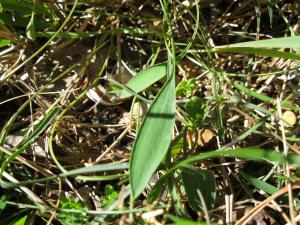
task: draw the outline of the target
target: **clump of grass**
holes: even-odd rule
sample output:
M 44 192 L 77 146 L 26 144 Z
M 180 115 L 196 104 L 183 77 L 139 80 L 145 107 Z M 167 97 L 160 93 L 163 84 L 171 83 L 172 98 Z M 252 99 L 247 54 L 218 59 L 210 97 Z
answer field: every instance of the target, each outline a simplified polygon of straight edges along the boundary
M 260 222 L 295 224 L 299 221 L 299 197 L 296 191 L 299 187 L 299 81 L 298 76 L 299 64 L 298 11 L 299 5 L 281 1 L 252 2 L 248 1 L 119 1 L 98 3 L 94 1 L 50 2 L 9 0 L 1 2 L 0 25 L 0 104 L 0 152 L 1 220 L 8 224 L 46 223 L 79 224 L 246 224 L 262 218 Z

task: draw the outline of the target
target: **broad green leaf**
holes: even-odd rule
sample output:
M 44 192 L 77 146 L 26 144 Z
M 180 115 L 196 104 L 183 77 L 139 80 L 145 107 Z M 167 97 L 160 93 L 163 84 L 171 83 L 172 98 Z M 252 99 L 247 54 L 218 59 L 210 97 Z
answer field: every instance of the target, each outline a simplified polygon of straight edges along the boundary
M 274 38 L 273 39 L 263 40 L 256 41 L 244 42 L 222 46 L 220 48 L 224 47 L 228 48 L 227 47 L 231 48 L 232 47 L 241 47 L 260 48 L 300 48 L 300 37 L 298 36 L 294 36 L 290 37 Z
M 68 198 L 64 197 L 60 198 L 60 205 L 61 209 L 72 210 L 78 210 L 82 212 L 83 213 L 77 214 L 71 212 L 63 211 L 62 210 L 59 214 L 58 212 L 58 219 L 63 223 L 61 224 L 70 225 L 78 225 L 89 224 L 89 220 L 88 222 L 89 217 L 86 213 L 87 208 L 85 206 L 83 203 L 70 196 Z
M 204 207 L 202 203 L 204 200 L 205 206 L 209 209 L 210 209 L 214 207 L 215 198 L 216 194 L 216 184 L 215 180 L 214 175 L 211 171 L 207 170 L 192 168 L 186 169 L 188 168 L 184 168 L 181 173 L 181 175 L 183 183 L 186 193 L 188 202 L 192 208 L 199 211 L 204 209 Z M 202 197 L 203 201 L 201 199 Z
M 267 48 L 300 48 L 300 37 L 298 36 L 294 36 L 292 37 L 274 38 L 272 39 L 255 41 L 245 42 L 223 46 L 220 46 L 214 49 L 214 51 L 219 52 L 245 53 L 246 54 L 256 54 L 264 56 L 284 58 L 287 59 L 299 60 L 300 58 L 300 54 L 298 54 L 290 52 L 286 52 L 270 49 L 264 49 Z
M 267 0 L 267 5 L 269 17 L 270 25 L 271 29 L 272 28 L 273 18 L 273 11 L 272 4 L 273 6 L 272 0 Z
M 167 64 L 165 63 L 153 66 L 143 70 L 138 73 L 130 80 L 129 81 L 126 86 L 136 93 L 140 92 L 144 90 L 153 84 L 161 79 L 166 75 L 167 71 Z M 120 98 L 126 98 L 132 96 L 132 94 L 128 91 L 124 89 L 123 89 L 120 95 Z
M 150 107 L 149 111 L 147 113 L 136 138 L 131 155 L 130 166 L 130 180 L 133 198 L 137 198 L 144 189 L 165 155 L 169 147 L 171 141 L 174 123 L 175 121 L 175 76 L 172 74 L 161 90 L 156 98 Z
M 171 149 L 171 156 L 173 157 L 177 156 L 180 152 L 185 146 L 184 144 L 184 140 L 182 139 L 184 139 L 182 135 L 180 135 L 180 136 L 174 144 L 172 144 Z
M 35 16 L 35 14 L 36 13 L 32 12 L 30 21 L 29 22 L 26 29 L 26 34 L 29 39 L 34 40 L 36 39 L 36 33 L 34 20 Z

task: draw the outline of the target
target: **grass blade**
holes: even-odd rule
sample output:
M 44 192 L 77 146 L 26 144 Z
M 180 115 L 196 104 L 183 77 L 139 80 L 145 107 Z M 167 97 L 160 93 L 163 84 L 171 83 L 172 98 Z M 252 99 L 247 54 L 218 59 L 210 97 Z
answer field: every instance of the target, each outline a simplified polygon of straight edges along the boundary
M 182 161 L 172 168 L 170 171 L 177 169 L 181 167 L 195 162 L 204 160 L 204 159 L 220 157 L 239 158 L 250 160 L 255 160 L 259 161 L 263 160 L 268 161 L 274 163 L 278 163 L 282 165 L 286 161 L 299 167 L 300 165 L 300 156 L 296 155 L 291 155 L 285 156 L 281 153 L 273 151 L 264 150 L 259 148 L 253 147 L 249 147 L 247 148 L 243 148 L 232 150 L 224 149 L 222 150 L 212 151 L 196 155 Z
M 278 50 L 270 49 L 259 48 L 249 47 L 231 47 L 231 45 L 230 45 L 225 48 L 216 48 L 212 50 L 219 53 L 226 52 L 236 53 L 251 54 L 255 54 L 268 57 L 277 57 L 286 59 L 299 60 L 300 60 L 300 54 L 298 54 L 290 52 L 283 52 Z
M 268 184 L 267 182 L 263 181 L 249 175 L 242 171 L 240 172 L 243 178 L 247 180 L 248 183 L 253 185 L 254 186 L 259 190 L 262 190 L 267 193 L 271 195 L 279 191 L 277 188 L 272 185 Z
M 300 48 L 300 37 L 296 36 L 292 36 L 294 37 L 288 37 L 276 38 L 265 40 L 254 41 L 237 43 L 238 44 L 233 44 L 222 46 L 217 47 L 212 51 L 219 52 L 227 52 L 238 53 L 253 54 L 257 54 L 262 56 L 275 57 L 283 58 L 287 59 L 300 60 L 300 55 L 295 53 L 289 52 L 285 52 L 277 50 L 271 49 L 265 49 L 268 48 Z
M 0 174 L 1 176 L 4 170 L 5 172 L 5 169 L 8 163 L 12 161 L 18 155 L 22 153 L 28 146 L 34 142 L 34 141 L 47 127 L 56 116 L 60 108 L 55 106 L 56 107 L 53 107 L 45 117 L 36 127 L 33 131 L 34 132 L 30 133 L 28 137 L 23 140 L 12 154 L 6 158 L 6 160 L 2 163 L 1 168 Z
M 265 95 L 261 94 L 257 92 L 247 88 L 240 84 L 236 82 L 237 83 L 233 83 L 233 86 L 237 89 L 243 92 L 248 95 L 256 98 L 262 100 L 260 101 L 268 102 L 272 102 L 273 99 Z
M 288 37 L 276 38 L 265 40 L 254 41 L 238 43 L 236 44 L 232 44 L 224 46 L 220 46 L 219 48 L 223 48 L 224 47 L 229 48 L 236 47 L 240 48 L 240 47 L 259 48 L 300 48 L 300 37 L 298 36 L 291 36 L 293 37 Z
M 80 168 L 65 172 L 60 174 L 59 177 L 64 177 L 77 175 L 81 175 L 87 173 L 92 173 L 106 171 L 120 170 L 124 170 L 128 169 L 128 163 L 110 163 L 106 164 L 103 164 Z

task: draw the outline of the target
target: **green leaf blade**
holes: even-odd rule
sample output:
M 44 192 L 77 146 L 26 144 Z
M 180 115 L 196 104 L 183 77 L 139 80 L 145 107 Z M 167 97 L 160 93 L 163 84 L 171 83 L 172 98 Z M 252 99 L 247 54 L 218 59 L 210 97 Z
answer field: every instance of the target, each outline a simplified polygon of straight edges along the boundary
M 242 171 L 240 171 L 241 176 L 245 179 L 247 180 L 247 182 L 255 187 L 259 190 L 262 190 L 267 193 L 271 195 L 275 193 L 280 190 L 266 182 L 256 178 Z
M 148 183 L 152 175 L 159 165 L 168 150 L 172 137 L 173 128 L 175 120 L 175 108 L 176 104 L 175 99 L 175 78 L 173 74 L 164 86 L 154 101 L 146 115 L 135 141 L 132 152 L 130 163 L 130 180 L 133 198 L 138 197 Z
M 137 74 L 128 82 L 126 86 L 136 93 L 138 93 L 144 90 L 153 84 L 161 79 L 166 75 L 167 71 L 167 64 L 166 63 L 162 64 L 161 64 L 150 67 L 141 71 Z M 132 93 L 124 89 L 123 89 L 120 95 L 120 98 L 128 98 L 128 97 L 132 96 Z
M 11 40 L 5 39 L 0 39 L 0 48 L 3 47 L 7 46 L 7 45 L 11 44 Z
M 300 60 L 300 54 L 295 53 L 291 52 L 285 52 L 273 49 L 258 48 L 250 47 L 231 47 L 231 45 L 230 45 L 225 48 L 215 48 L 214 50 L 215 52 L 224 53 L 232 53 L 251 54 L 255 54 L 268 57 L 276 57 L 280 58 L 296 60 Z
M 290 37 L 286 37 L 276 38 L 264 40 L 255 41 L 236 43 L 238 44 L 232 44 L 225 46 L 228 47 L 241 47 L 260 48 L 299 48 L 300 46 L 300 37 L 298 36 L 294 36 Z
M 37 39 L 36 38 L 35 21 L 34 23 L 35 19 L 35 14 L 33 10 L 31 17 L 31 18 L 26 29 L 26 34 L 29 39 L 33 40 Z

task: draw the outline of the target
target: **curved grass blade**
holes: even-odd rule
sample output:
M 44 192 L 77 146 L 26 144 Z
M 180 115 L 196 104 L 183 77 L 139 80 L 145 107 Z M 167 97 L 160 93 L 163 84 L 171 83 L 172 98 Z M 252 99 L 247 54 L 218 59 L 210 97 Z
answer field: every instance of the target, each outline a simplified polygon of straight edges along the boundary
M 250 148 L 230 149 L 225 148 L 221 150 L 216 150 L 199 154 L 191 157 L 187 159 L 181 161 L 177 163 L 174 163 L 175 165 L 167 171 L 164 175 L 160 177 L 160 180 L 166 180 L 168 176 L 174 173 L 174 171 L 183 167 L 188 167 L 193 163 L 202 161 L 208 159 L 217 158 L 219 157 L 238 158 L 249 160 L 260 161 L 264 161 L 270 163 L 278 163 L 281 165 L 287 162 L 296 166 L 300 168 L 300 156 L 295 154 L 290 154 L 286 156 L 282 153 L 273 151 L 264 150 L 259 148 L 253 147 L 248 147 Z M 154 201 L 159 195 L 159 190 L 154 190 L 158 193 L 154 193 L 151 200 Z
M 242 171 L 240 171 L 241 176 L 245 179 L 246 179 L 248 183 L 254 186 L 259 190 L 261 190 L 271 195 L 279 191 L 279 189 L 268 183 L 262 180 L 256 178 Z
M 173 128 L 175 120 L 175 76 L 172 74 L 154 101 L 146 115 L 134 144 L 130 162 L 130 180 L 133 198 L 136 198 L 143 190 L 149 181 L 153 173 L 159 165 L 167 151 L 172 137 Z
M 126 86 L 136 93 L 137 93 L 144 90 L 153 84 L 161 79 L 166 75 L 167 71 L 167 65 L 168 64 L 165 63 L 161 64 L 155 65 L 143 70 L 138 73 L 128 82 Z M 126 98 L 132 96 L 132 93 L 131 93 L 125 89 L 123 89 L 120 95 L 120 98 Z
M 300 37 L 298 36 L 291 36 L 293 37 L 288 37 L 276 38 L 265 40 L 254 41 L 238 43 L 236 44 L 232 44 L 224 46 L 220 46 L 219 48 L 223 48 L 240 47 L 261 48 L 300 48 Z
M 273 99 L 263 94 L 261 94 L 257 92 L 247 88 L 240 84 L 236 82 L 237 83 L 233 83 L 233 86 L 237 89 L 243 92 L 248 95 L 256 98 L 262 100 L 260 101 L 268 102 L 272 102 L 273 100 Z
M 23 152 L 28 146 L 34 142 L 34 141 L 47 127 L 56 116 L 60 108 L 56 106 L 54 106 L 45 117 L 36 127 L 33 131 L 34 132 L 30 133 L 28 137 L 23 140 L 11 155 L 7 157 L 5 161 L 2 163 L 0 172 L 0 176 L 1 178 L 2 174 L 5 170 L 5 169 L 9 162 L 11 162 L 15 157 Z
M 45 129 L 56 116 L 60 109 L 58 106 L 54 106 L 49 112 L 46 116 L 36 127 L 32 133 L 25 139 L 21 142 L 18 148 L 21 149 L 21 148 L 24 149 L 28 147 L 28 146 L 34 142 L 34 141 Z
M 107 163 L 109 164 L 92 165 L 94 166 L 85 167 L 72 170 L 59 174 L 59 177 L 66 177 L 70 176 L 81 175 L 87 173 L 91 173 L 107 171 L 121 170 L 125 170 L 129 167 L 128 163 Z
M 38 183 L 44 183 L 58 178 L 69 177 L 73 177 L 76 179 L 78 179 L 86 181 L 103 181 L 117 179 L 121 178 L 126 176 L 126 174 L 117 174 L 97 176 L 98 175 L 92 175 L 83 177 L 82 173 L 83 174 L 102 172 L 113 171 L 123 170 L 127 170 L 129 167 L 128 163 L 106 163 L 108 164 L 94 165 L 89 167 L 85 167 L 72 170 L 55 175 L 42 178 L 22 181 L 17 182 L 19 183 L 8 182 L 0 179 L 0 186 L 4 188 L 13 188 L 21 186 L 30 185 Z
M 36 39 L 36 35 L 35 22 L 35 12 L 33 11 L 31 15 L 31 18 L 26 29 L 26 34 L 29 39 L 34 40 Z
M 234 82 L 230 83 L 237 89 L 243 92 L 248 95 L 258 99 L 262 101 L 271 103 L 274 102 L 274 99 L 261 93 L 259 93 L 246 87 L 239 83 L 236 82 L 232 83 Z M 283 102 L 282 100 L 282 106 L 291 110 L 299 111 L 299 107 L 295 106 L 288 102 L 289 101 L 284 100 Z M 266 114 L 269 114 L 269 111 L 264 112 L 261 110 L 257 108 L 256 109 Z M 251 103 L 247 103 L 248 108 L 250 106 L 252 105 L 250 104 Z M 251 106 L 253 106 L 256 107 L 253 105 Z
M 249 147 L 247 148 L 243 148 L 232 150 L 225 149 L 213 151 L 208 152 L 196 155 L 182 161 L 169 170 L 168 173 L 177 169 L 181 167 L 195 162 L 204 160 L 204 159 L 220 157 L 239 158 L 250 160 L 265 161 L 274 163 L 278 163 L 281 165 L 287 162 L 295 165 L 300 168 L 300 156 L 293 154 L 286 156 L 282 153 L 277 152 L 275 151 L 265 150 L 255 147 Z
M 300 48 L 300 37 L 296 36 L 291 37 L 275 38 L 272 39 L 255 41 L 245 42 L 216 47 L 213 51 L 218 52 L 226 52 L 239 53 L 252 54 L 256 54 L 264 56 L 284 58 L 287 59 L 300 60 L 300 55 L 295 53 L 289 52 L 285 52 L 277 50 L 271 49 L 265 49 L 268 48 L 296 48 L 294 49 Z
M 227 52 L 235 53 L 250 54 L 255 54 L 268 57 L 277 57 L 286 59 L 299 60 L 300 60 L 300 54 L 295 53 L 291 52 L 285 52 L 273 49 L 269 49 L 249 47 L 230 47 L 231 45 L 228 46 L 223 48 L 216 48 L 212 50 L 215 52 L 222 53 L 222 52 L 226 53 Z

